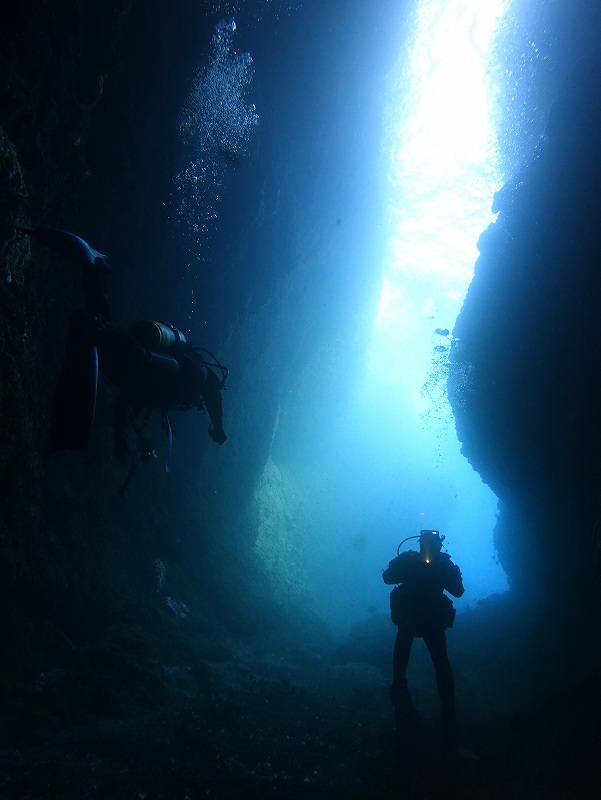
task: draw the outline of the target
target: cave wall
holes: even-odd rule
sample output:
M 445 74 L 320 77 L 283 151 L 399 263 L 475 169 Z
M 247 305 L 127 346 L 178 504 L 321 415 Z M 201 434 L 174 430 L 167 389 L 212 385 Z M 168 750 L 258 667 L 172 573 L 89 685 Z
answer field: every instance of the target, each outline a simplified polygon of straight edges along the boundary
M 206 300 L 214 313 L 205 345 L 217 351 L 236 376 L 224 398 L 228 451 L 216 447 L 205 433 L 209 422 L 192 414 L 177 417 L 172 475 L 163 471 L 164 437 L 156 423 L 152 434 L 160 459 L 139 467 L 123 498 L 116 494 L 128 471 L 113 462 L 110 429 L 111 389 L 102 381 L 89 453 L 47 455 L 48 412 L 64 345 L 68 315 L 82 303 L 78 272 L 58 256 L 3 227 L 0 236 L 0 478 L 3 486 L 0 515 L 0 637 L 5 655 L 0 666 L 0 703 L 5 713 L 1 732 L 30 723 L 32 715 L 66 718 L 116 713 L 135 704 L 153 704 L 169 686 L 161 664 L 225 658 L 237 642 L 257 642 L 277 636 L 286 622 L 263 581 L 248 517 L 253 489 L 267 459 L 277 408 L 272 361 L 259 359 L 269 334 L 266 309 L 246 297 L 243 305 L 218 304 L 219 285 Z M 111 257 L 110 290 L 118 320 L 173 312 L 181 295 L 179 284 L 166 279 L 165 262 L 174 269 L 188 255 L 176 249 L 165 203 L 180 156 L 172 127 L 190 86 L 191 74 L 207 51 L 218 14 L 214 3 L 185 2 L 174 15 L 163 3 L 129 2 L 119 6 L 76 1 L 59 3 L 31 2 L 9 3 L 0 32 L 2 59 L 0 94 L 0 222 L 54 226 L 74 230 Z M 220 283 L 226 285 L 239 265 L 232 255 L 220 259 Z M 241 334 L 259 362 L 254 365 L 230 344 Z M 41 674 L 47 682 L 32 689 Z M 241 214 L 257 212 L 246 205 Z
M 376 187 L 358 155 L 365 146 L 377 152 L 379 99 L 365 65 L 385 73 L 392 36 L 383 41 L 382 26 L 364 24 L 375 12 L 361 3 L 342 21 L 336 1 L 319 6 L 318 36 L 313 5 L 294 20 L 268 2 L 252 4 L 239 48 L 249 47 L 263 67 L 260 95 L 262 128 L 245 160 L 232 158 L 219 192 L 225 209 L 194 268 L 201 290 L 202 340 L 232 371 L 223 400 L 227 445 L 217 449 L 206 434 L 207 421 L 190 413 L 176 417 L 172 473 L 163 471 L 164 437 L 155 421 L 149 434 L 160 456 L 156 462 L 138 468 L 123 498 L 116 494 L 128 471 L 113 463 L 110 430 L 112 390 L 102 381 L 89 453 L 47 455 L 48 412 L 65 341 L 67 316 L 82 303 L 79 278 L 72 265 L 8 228 L 0 231 L 0 397 L 2 505 L 0 509 L 0 637 L 10 655 L 0 665 L 6 704 L 29 702 L 28 689 L 15 701 L 15 684 L 26 686 L 61 663 L 63 686 L 52 690 L 72 709 L 87 707 L 79 692 L 66 690 L 87 668 L 91 687 L 102 682 L 110 668 L 116 676 L 137 672 L 152 693 L 161 684 L 160 661 L 222 653 L 233 639 L 246 642 L 285 637 L 288 609 L 272 591 L 254 542 L 260 534 L 254 490 L 265 468 L 278 423 L 296 432 L 298 447 L 309 435 L 318 445 L 325 420 L 315 421 L 306 393 L 339 400 L 352 374 L 332 367 L 359 348 L 357 321 L 346 312 L 351 296 L 369 284 L 377 263 L 370 255 Z M 0 33 L 2 64 L 0 79 L 0 222 L 60 227 L 77 232 L 110 258 L 109 289 L 116 319 L 125 324 L 137 318 L 170 318 L 184 328 L 191 295 L 185 280 L 191 250 L 181 244 L 170 201 L 183 155 L 177 136 L 177 115 L 189 96 L 194 70 L 208 58 L 216 23 L 231 3 L 184 1 L 176 14 L 160 0 L 131 0 L 117 9 L 99 2 L 26 0 L 7 4 Z M 268 16 L 273 28 L 257 24 L 260 9 Z M 388 3 L 381 3 L 376 12 L 388 21 Z M 366 268 L 348 271 L 351 255 Z
M 545 133 L 536 156 L 496 194 L 493 209 L 499 217 L 481 236 L 474 279 L 455 327 L 449 389 L 463 452 L 500 499 L 500 515 L 494 538 L 514 592 L 548 606 L 567 605 L 572 615 L 596 616 L 598 602 L 595 588 L 599 565 L 596 558 L 601 442 L 599 347 L 601 331 L 598 318 L 600 279 L 601 229 L 598 223 L 601 179 L 601 98 L 598 91 L 601 63 L 599 51 L 582 60 L 572 71 L 551 108 Z

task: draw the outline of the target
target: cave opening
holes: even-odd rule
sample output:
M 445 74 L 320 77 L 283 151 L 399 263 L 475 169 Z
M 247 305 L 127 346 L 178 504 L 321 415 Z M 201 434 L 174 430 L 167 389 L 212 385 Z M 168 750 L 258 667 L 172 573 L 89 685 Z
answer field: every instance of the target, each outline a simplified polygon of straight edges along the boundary
M 330 258 L 344 263 L 326 266 L 356 289 L 325 297 L 332 317 L 340 304 L 355 320 L 355 341 L 346 350 L 332 342 L 331 325 L 323 331 L 311 308 L 320 287 L 295 299 L 302 314 L 320 342 L 315 360 L 323 359 L 334 375 L 344 374 L 352 350 L 351 375 L 340 384 L 340 396 L 326 395 L 336 406 L 335 416 L 318 393 L 304 388 L 303 402 L 315 420 L 327 419 L 327 429 L 314 440 L 306 437 L 295 448 L 289 428 L 297 424 L 283 400 L 270 460 L 256 490 L 262 520 L 271 515 L 270 528 L 260 530 L 261 551 L 287 547 L 295 553 L 295 568 L 304 563 L 304 583 L 326 621 L 340 632 L 371 613 L 387 611 L 388 593 L 379 580 L 380 571 L 394 554 L 400 539 L 425 527 L 440 528 L 463 571 L 467 591 L 457 605 L 460 610 L 508 587 L 492 538 L 497 516 L 497 499 L 461 454 L 446 388 L 453 327 L 473 274 L 479 235 L 493 221 L 492 198 L 502 181 L 495 127 L 496 98 L 494 44 L 508 3 L 486 4 L 422 2 L 415 5 L 403 20 L 391 19 L 385 35 L 396 41 L 398 52 L 370 110 L 374 119 L 354 122 L 373 126 L 374 136 L 359 143 L 350 166 L 360 162 L 360 180 L 376 184 L 371 215 L 365 213 L 365 198 L 353 196 L 339 216 L 352 215 L 352 224 L 375 225 L 376 234 L 363 234 L 365 244 L 348 247 L 344 231 L 330 245 Z M 381 80 L 377 59 L 370 70 L 346 79 L 373 87 Z M 322 253 L 302 254 L 306 270 L 317 272 Z M 291 481 L 296 485 L 287 511 L 284 486 Z M 367 271 L 370 282 L 348 276 Z M 287 477 L 275 483 L 275 473 L 284 469 Z M 278 532 L 273 521 L 277 516 L 283 528 Z M 332 191 L 333 208 L 341 202 Z

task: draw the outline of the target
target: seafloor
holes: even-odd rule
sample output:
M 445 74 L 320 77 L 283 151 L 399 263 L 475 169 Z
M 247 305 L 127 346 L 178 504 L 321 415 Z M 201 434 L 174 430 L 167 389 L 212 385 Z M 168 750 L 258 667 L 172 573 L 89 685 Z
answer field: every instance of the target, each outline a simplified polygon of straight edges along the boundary
M 5 718 L 0 777 L 0 795 L 4 800 L 113 799 L 184 800 L 246 798 L 463 798 L 467 800 L 537 800 L 541 798 L 594 798 L 600 776 L 595 751 L 590 709 L 599 706 L 599 688 L 585 678 L 569 693 L 557 691 L 553 705 L 527 701 L 545 681 L 534 658 L 529 659 L 522 644 L 514 653 L 497 651 L 497 658 L 484 658 L 478 646 L 478 614 L 469 613 L 449 637 L 454 662 L 463 739 L 478 757 L 478 761 L 450 761 L 444 754 L 437 724 L 438 708 L 432 668 L 422 642 L 415 644 L 408 678 L 430 736 L 430 752 L 423 762 L 407 765 L 397 757 L 386 671 L 394 630 L 384 615 L 370 618 L 336 648 L 320 654 L 303 648 L 281 653 L 222 648 L 186 664 L 157 664 L 155 676 L 114 647 L 96 653 L 95 664 L 78 674 L 75 665 L 41 677 L 34 686 L 20 686 L 13 696 L 14 716 Z M 494 636 L 485 642 L 494 654 Z

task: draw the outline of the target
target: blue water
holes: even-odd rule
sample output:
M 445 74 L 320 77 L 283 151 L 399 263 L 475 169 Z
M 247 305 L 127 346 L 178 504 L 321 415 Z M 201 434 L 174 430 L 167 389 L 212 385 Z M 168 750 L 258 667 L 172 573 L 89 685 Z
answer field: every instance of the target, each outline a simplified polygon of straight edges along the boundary
M 262 261 L 278 262 L 281 271 L 280 300 L 261 312 L 269 335 L 254 341 L 251 357 L 272 365 L 272 384 L 263 387 L 277 404 L 270 454 L 257 484 L 250 524 L 256 528 L 257 551 L 275 585 L 306 600 L 333 625 L 343 627 L 371 611 L 387 611 L 388 593 L 379 576 L 401 540 L 427 526 L 442 530 L 450 553 L 463 570 L 466 592 L 459 609 L 508 587 L 493 541 L 498 500 L 461 455 L 445 390 L 446 364 L 452 333 L 478 254 L 477 237 L 494 218 L 490 210 L 493 192 L 535 152 L 563 67 L 576 56 L 573 38 L 560 45 L 561 13 L 556 30 L 536 30 L 537 16 L 547 3 L 501 2 L 486 6 L 466 0 L 348 5 L 342 15 L 336 3 L 324 3 L 319 9 L 257 4 L 225 17 L 215 26 L 210 58 L 198 69 L 178 123 L 184 153 L 181 170 L 174 176 L 173 219 L 190 255 L 183 279 L 191 337 L 205 324 L 198 306 L 204 264 L 223 257 L 239 262 L 240 286 L 230 288 L 230 301 L 261 305 L 273 287 L 262 282 Z M 585 4 L 572 15 L 584 31 L 587 13 Z M 466 84 L 453 98 L 454 81 Z M 454 30 L 455 49 L 445 53 Z

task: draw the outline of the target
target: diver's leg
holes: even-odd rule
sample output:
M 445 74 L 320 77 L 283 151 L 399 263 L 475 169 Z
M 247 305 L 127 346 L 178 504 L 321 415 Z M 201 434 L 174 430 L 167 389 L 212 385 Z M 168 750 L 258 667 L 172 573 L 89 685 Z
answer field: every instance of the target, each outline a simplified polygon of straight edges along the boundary
M 414 637 L 413 629 L 400 626 L 397 631 L 393 659 L 393 682 L 390 694 L 394 709 L 396 734 L 397 752 L 401 769 L 406 770 L 422 764 L 427 757 L 428 751 L 428 738 L 420 716 L 410 697 L 407 683 L 406 674 L 410 653 Z
M 95 412 L 99 362 L 103 373 L 110 372 L 114 364 L 122 362 L 124 354 L 119 330 L 96 314 L 90 313 L 93 309 L 88 305 L 89 311 L 74 312 L 70 318 L 63 362 L 54 395 L 51 414 L 50 437 L 50 451 L 70 450 L 83 451 L 87 449 Z M 134 358 L 128 358 L 121 368 L 124 373 L 135 369 Z M 144 351 L 138 347 L 137 360 L 141 364 L 144 359 Z M 122 455 L 128 448 L 123 448 L 124 438 L 119 439 Z M 93 307 L 98 310 L 98 304 Z
M 442 712 L 442 726 L 445 737 L 449 739 L 455 736 L 457 727 L 455 705 L 455 694 L 454 679 L 447 651 L 446 635 L 444 629 L 439 628 L 426 631 L 423 637 L 431 656 L 435 671 Z
M 390 693 L 391 700 L 396 709 L 403 710 L 408 709 L 413 707 L 408 688 L 406 673 L 407 668 L 414 636 L 412 630 L 404 627 L 398 627 L 393 654 L 393 681 Z
M 25 233 L 69 261 L 77 264 L 81 270 L 84 291 L 86 295 L 86 309 L 92 316 L 99 315 L 108 322 L 112 321 L 106 288 L 106 279 L 109 269 L 107 256 L 97 251 L 79 236 L 68 231 L 51 228 L 33 228 L 16 225 L 11 225 L 12 229 Z

